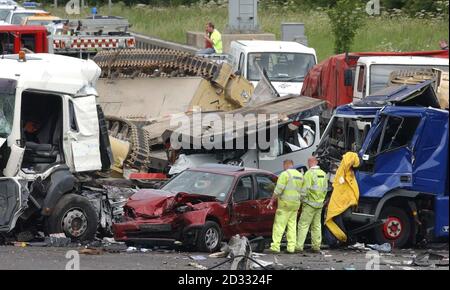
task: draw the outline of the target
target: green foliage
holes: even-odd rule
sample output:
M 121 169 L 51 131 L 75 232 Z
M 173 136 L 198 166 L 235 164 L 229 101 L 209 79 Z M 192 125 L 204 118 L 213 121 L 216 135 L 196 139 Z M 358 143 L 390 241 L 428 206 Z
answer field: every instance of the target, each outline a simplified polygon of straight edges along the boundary
M 448 39 L 449 30 L 448 21 L 440 17 L 424 18 L 413 17 L 403 14 L 393 16 L 383 12 L 382 16 L 370 17 L 366 16 L 363 26 L 358 30 L 354 39 L 351 51 L 404 51 L 431 50 L 439 48 L 438 41 L 442 39 Z M 181 43 L 186 43 L 186 31 L 203 31 L 205 21 L 213 21 L 221 32 L 226 27 L 228 14 L 227 8 L 203 7 L 160 7 L 130 8 L 119 5 L 115 0 L 111 15 L 123 16 L 128 19 L 133 25 L 131 29 L 137 32 L 158 37 L 165 40 Z M 308 40 L 308 45 L 316 49 L 320 61 L 334 53 L 333 44 L 333 31 L 325 9 L 318 10 L 266 9 L 260 6 L 258 18 L 262 31 L 275 34 L 278 40 L 281 36 L 281 22 L 305 22 L 305 30 Z M 73 15 L 66 15 L 63 7 L 56 9 L 47 6 L 46 9 L 63 18 L 76 18 L 88 16 L 91 10 L 86 8 L 81 16 Z M 98 7 L 101 13 L 108 11 L 108 7 Z
M 354 0 L 338 0 L 335 6 L 327 11 L 327 13 L 331 23 L 331 27 L 334 35 L 334 48 L 336 53 L 349 52 L 353 41 L 358 30 L 363 24 L 363 19 L 364 15 L 358 1 Z

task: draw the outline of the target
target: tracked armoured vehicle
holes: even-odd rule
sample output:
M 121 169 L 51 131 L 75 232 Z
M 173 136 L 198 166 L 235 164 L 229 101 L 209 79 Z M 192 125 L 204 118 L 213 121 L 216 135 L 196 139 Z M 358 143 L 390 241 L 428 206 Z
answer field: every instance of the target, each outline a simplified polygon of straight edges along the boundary
M 234 110 L 246 106 L 254 90 L 253 85 L 244 78 L 232 73 L 232 67 L 226 63 L 217 63 L 212 60 L 192 55 L 179 51 L 163 49 L 146 50 L 138 49 L 115 51 L 101 51 L 93 59 L 102 70 L 102 74 L 97 84 L 97 89 L 99 93 L 99 101 L 105 113 L 115 158 L 114 171 L 127 177 L 130 172 L 165 172 L 168 164 L 168 158 L 160 138 L 152 138 L 147 126 L 166 122 L 173 114 L 188 113 L 198 109 L 205 112 Z

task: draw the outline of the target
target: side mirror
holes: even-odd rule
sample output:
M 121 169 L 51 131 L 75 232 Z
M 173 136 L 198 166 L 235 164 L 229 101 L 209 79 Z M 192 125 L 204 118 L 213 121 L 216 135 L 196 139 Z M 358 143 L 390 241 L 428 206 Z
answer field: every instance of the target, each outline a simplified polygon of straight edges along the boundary
M 352 86 L 353 84 L 353 71 L 350 69 L 346 69 L 344 72 L 344 85 L 347 86 Z

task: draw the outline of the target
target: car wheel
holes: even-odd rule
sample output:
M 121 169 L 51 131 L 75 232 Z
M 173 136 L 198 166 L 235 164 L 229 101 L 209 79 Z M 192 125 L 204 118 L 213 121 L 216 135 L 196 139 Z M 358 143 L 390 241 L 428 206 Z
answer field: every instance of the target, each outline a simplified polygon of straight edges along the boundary
M 220 249 L 223 234 L 219 225 L 215 222 L 211 221 L 207 221 L 202 229 L 199 234 L 197 242 L 197 249 L 202 252 L 208 252 L 210 253 L 215 252 Z
M 406 246 L 410 241 L 412 230 L 412 223 L 411 219 L 404 210 L 398 207 L 388 206 L 381 211 L 380 218 L 387 220 L 382 225 L 376 228 L 374 233 L 375 241 L 379 244 L 387 243 L 394 244 L 394 246 L 400 248 Z
M 52 214 L 48 218 L 46 221 L 46 230 L 48 234 L 55 233 L 64 233 L 65 235 L 73 240 L 80 241 L 93 240 L 96 234 L 98 225 L 98 218 L 95 209 L 88 199 L 82 196 L 74 194 L 67 194 L 61 198 L 55 207 Z

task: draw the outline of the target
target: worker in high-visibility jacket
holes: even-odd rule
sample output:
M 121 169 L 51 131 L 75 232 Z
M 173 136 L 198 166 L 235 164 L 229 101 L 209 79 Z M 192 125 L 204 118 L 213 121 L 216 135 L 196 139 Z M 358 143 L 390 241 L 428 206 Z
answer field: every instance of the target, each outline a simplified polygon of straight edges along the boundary
M 298 231 L 297 242 L 295 250 L 299 252 L 303 251 L 305 240 L 310 228 L 311 230 L 311 235 L 312 251 L 320 251 L 320 249 L 322 238 L 322 232 L 321 217 L 323 205 L 325 200 L 328 188 L 328 179 L 327 175 L 318 165 L 318 160 L 314 157 L 310 157 L 308 160 L 308 164 L 309 170 L 305 173 L 302 191 L 302 210 L 298 225 Z
M 276 200 L 277 202 L 277 208 L 273 227 L 272 240 L 270 250 L 275 253 L 280 252 L 280 245 L 283 235 L 286 229 L 287 247 L 287 253 L 295 253 L 297 222 L 297 217 L 301 202 L 300 201 L 300 193 L 303 182 L 303 174 L 293 168 L 294 165 L 292 160 L 285 160 L 283 164 L 284 171 L 279 175 L 272 199 L 268 205 L 268 209 L 272 209 Z

